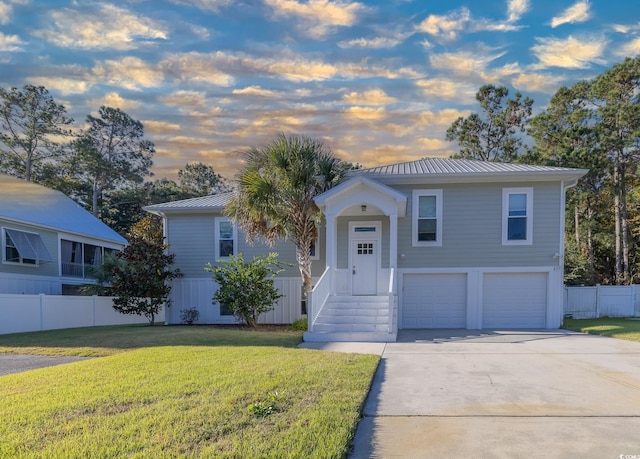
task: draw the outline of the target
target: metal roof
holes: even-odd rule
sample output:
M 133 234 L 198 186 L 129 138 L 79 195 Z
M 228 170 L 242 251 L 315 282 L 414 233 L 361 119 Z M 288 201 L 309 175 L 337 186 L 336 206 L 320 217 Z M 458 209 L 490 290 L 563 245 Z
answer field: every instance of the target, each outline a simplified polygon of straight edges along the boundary
M 424 158 L 419 160 L 369 168 L 354 171 L 353 174 L 406 176 L 443 175 L 463 175 L 513 173 L 541 173 L 576 172 L 580 169 L 507 163 L 480 161 L 473 160 L 442 158 Z
M 152 205 L 144 207 L 144 210 L 154 213 L 178 210 L 194 210 L 201 209 L 220 210 L 224 208 L 233 194 L 233 192 L 219 194 L 193 198 L 189 199 L 164 203 Z
M 119 244 L 126 245 L 127 240 L 61 192 L 11 176 L 0 174 L 0 218 L 6 219 L 26 224 L 70 233 Z

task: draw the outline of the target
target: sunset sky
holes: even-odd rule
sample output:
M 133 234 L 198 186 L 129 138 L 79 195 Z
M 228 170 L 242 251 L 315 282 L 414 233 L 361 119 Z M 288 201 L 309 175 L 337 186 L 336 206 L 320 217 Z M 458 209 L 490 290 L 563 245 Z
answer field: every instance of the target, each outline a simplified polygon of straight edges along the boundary
M 640 54 L 640 2 L 633 0 L 564 1 L 560 0 L 461 1 L 399 0 L 381 1 L 275 0 L 126 0 L 116 1 L 0 0 L 0 86 L 45 85 L 82 128 L 86 117 L 103 105 L 118 107 L 144 123 L 146 137 L 157 145 L 153 171 L 156 177 L 175 178 L 177 170 L 192 161 L 202 161 L 226 177 L 232 177 L 240 165 L 241 151 L 267 142 L 279 132 L 302 134 L 323 140 L 341 158 L 370 166 L 430 157 L 448 157 L 458 146 L 444 140 L 446 130 L 457 117 L 479 110 L 473 95 L 482 84 L 504 85 L 533 99 L 536 113 L 545 107 L 558 87 L 594 77 L 621 60 Z

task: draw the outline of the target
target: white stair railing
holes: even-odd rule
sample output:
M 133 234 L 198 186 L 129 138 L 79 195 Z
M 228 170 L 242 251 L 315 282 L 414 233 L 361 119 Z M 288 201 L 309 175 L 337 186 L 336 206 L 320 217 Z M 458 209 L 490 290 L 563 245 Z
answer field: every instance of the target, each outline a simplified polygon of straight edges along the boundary
M 389 299 L 388 304 L 388 333 L 394 333 L 393 325 L 393 321 L 394 311 L 397 305 L 396 296 L 395 268 L 390 268 L 390 274 L 388 294 Z
M 313 327 L 319 315 L 331 292 L 331 268 L 327 267 L 321 277 L 312 290 L 308 295 L 308 316 L 310 319 L 308 325 L 308 331 L 313 333 Z

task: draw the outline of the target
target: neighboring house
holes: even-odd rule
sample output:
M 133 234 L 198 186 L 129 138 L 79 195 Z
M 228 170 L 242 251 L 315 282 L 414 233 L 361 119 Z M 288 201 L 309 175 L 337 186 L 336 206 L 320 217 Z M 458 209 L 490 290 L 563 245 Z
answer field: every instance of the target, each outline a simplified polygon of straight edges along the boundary
M 10 176 L 0 174 L 0 229 L 2 241 L 2 261 L 0 265 L 0 293 L 11 294 L 74 294 L 79 285 L 93 283 L 89 268 L 99 266 L 102 262 L 105 253 L 118 251 L 125 247 L 127 241 L 64 194 L 54 190 Z
M 315 199 L 326 218 L 320 233 L 313 273 L 315 286 L 309 300 L 309 331 L 305 335 L 305 340 L 344 340 L 395 341 L 398 328 L 559 328 L 562 320 L 565 192 L 587 171 L 576 169 L 435 158 L 354 171 L 349 179 Z M 209 305 L 215 287 L 203 269 L 205 264 L 242 251 L 248 257 L 272 250 L 281 253 L 281 259 L 295 264 L 295 251 L 292 243 L 284 242 L 272 249 L 260 244 L 250 247 L 222 211 L 230 195 L 220 195 L 150 206 L 145 209 L 164 217 L 166 239 L 184 278 L 174 282 L 173 311 L 167 314 L 169 324 L 178 322 L 180 308 L 197 307 L 204 315 L 202 323 L 226 323 L 234 320 L 220 315 L 219 307 Z M 279 279 L 286 296 L 264 322 L 288 323 L 302 315 L 299 273 L 294 266 Z

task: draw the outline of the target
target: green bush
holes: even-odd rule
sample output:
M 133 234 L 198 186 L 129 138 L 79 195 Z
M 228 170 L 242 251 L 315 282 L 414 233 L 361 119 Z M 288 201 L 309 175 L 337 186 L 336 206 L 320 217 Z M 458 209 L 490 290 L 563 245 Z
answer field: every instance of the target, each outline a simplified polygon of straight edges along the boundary
M 308 319 L 306 318 L 302 318 L 295 321 L 290 325 L 289 330 L 294 331 L 307 331 L 308 329 Z
M 251 262 L 245 263 L 242 253 L 235 256 L 231 255 L 229 261 L 222 261 L 220 266 L 214 267 L 210 264 L 205 267 L 206 271 L 213 273 L 213 278 L 219 287 L 212 299 L 212 304 L 217 304 L 229 311 L 240 320 L 252 327 L 257 326 L 259 315 L 273 309 L 276 301 L 283 296 L 274 286 L 274 278 L 282 271 L 281 264 L 277 262 L 277 253 L 271 253 L 266 256 L 257 256 Z

